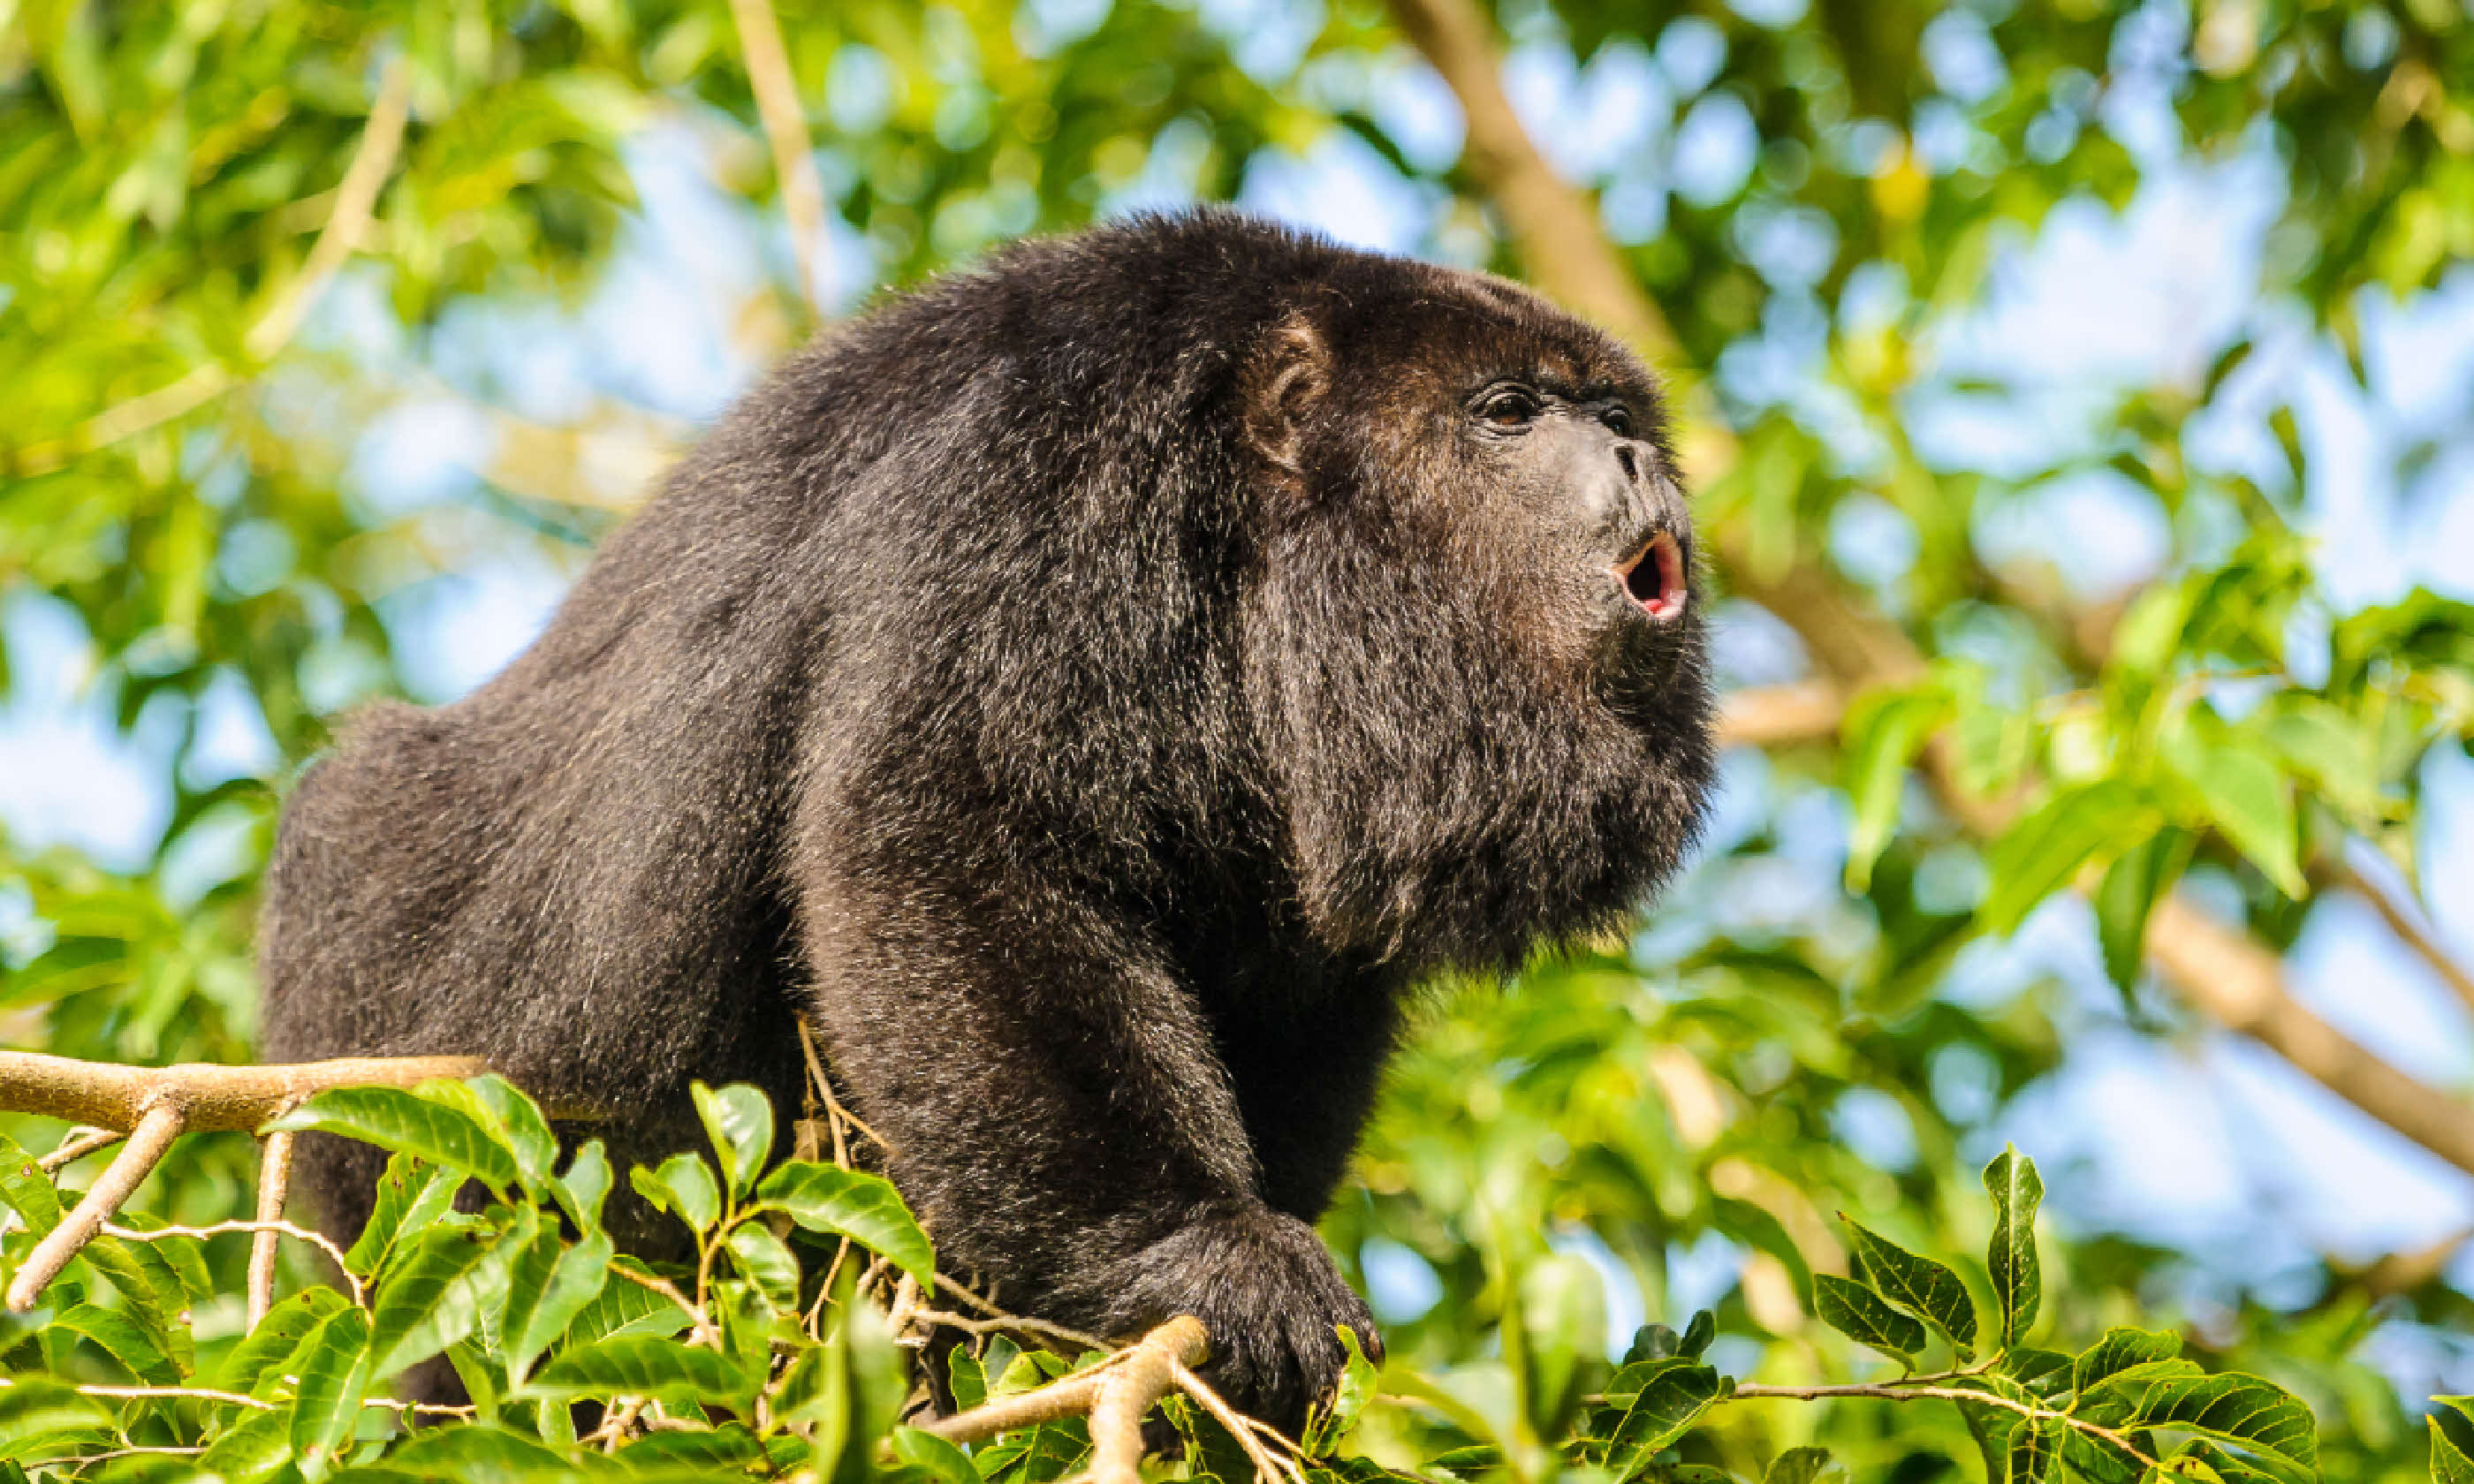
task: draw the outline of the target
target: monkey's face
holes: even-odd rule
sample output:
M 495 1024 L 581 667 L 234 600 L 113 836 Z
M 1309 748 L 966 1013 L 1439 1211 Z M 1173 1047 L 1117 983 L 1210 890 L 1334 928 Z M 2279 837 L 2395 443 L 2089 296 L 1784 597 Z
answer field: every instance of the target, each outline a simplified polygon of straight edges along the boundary
M 1692 606 L 1693 536 L 1688 512 L 1663 451 L 1641 431 L 1657 411 L 1646 388 L 1571 383 L 1534 371 L 1490 377 L 1462 399 L 1464 415 L 1456 431 L 1459 502 L 1476 510 L 1484 546 L 1463 552 L 1489 573 L 1491 584 L 1554 657 L 1586 662 L 1604 679 L 1637 678 L 1642 665 L 1654 669 L 1688 650 L 1698 632 Z

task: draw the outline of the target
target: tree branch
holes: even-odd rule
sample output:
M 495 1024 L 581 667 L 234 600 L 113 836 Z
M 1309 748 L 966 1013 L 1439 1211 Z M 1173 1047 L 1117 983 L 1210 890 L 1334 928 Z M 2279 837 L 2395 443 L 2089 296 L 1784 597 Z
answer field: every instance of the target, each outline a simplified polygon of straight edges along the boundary
M 254 1131 L 294 1104 L 325 1089 L 375 1085 L 410 1087 L 425 1081 L 473 1077 L 490 1069 L 482 1059 L 470 1057 L 356 1058 L 264 1066 L 188 1064 L 158 1067 L 124 1066 L 28 1052 L 0 1050 L 0 1110 L 54 1117 L 127 1133 L 128 1139 L 71 1213 L 35 1246 L 6 1292 L 6 1304 L 12 1311 L 25 1312 L 65 1263 L 123 1204 L 182 1132 Z M 556 1118 L 591 1118 L 593 1109 L 555 1101 L 544 1110 Z
M 2390 891 L 2333 851 L 2312 873 L 2365 898 L 2374 909 L 2391 932 L 2419 957 L 2469 1010 L 2474 1010 L 2474 975 L 2441 944 L 2416 914 L 2409 912 Z
M 811 151 L 809 132 L 777 20 L 768 0 L 732 0 L 730 5 L 761 121 L 770 148 L 789 228 L 802 302 L 814 307 L 825 290 L 818 275 L 831 244 L 825 232 L 823 191 Z

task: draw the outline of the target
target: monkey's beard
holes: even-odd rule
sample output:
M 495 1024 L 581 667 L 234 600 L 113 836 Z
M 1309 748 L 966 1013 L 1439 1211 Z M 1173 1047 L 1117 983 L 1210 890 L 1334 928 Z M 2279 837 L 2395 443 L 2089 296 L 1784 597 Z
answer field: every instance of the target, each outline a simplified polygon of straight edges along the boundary
M 1376 953 L 1418 972 L 1443 966 L 1508 973 L 1541 941 L 1566 941 L 1602 929 L 1637 908 L 1676 869 L 1700 832 L 1714 770 L 1711 702 L 1697 614 L 1657 634 L 1635 622 L 1596 633 L 1585 653 L 1562 664 L 1523 640 L 1490 583 L 1452 573 L 1404 583 L 1402 566 L 1325 542 L 1298 541 L 1281 553 L 1249 617 L 1246 641 L 1249 700 L 1263 726 L 1298 897 L 1315 932 L 1336 950 Z

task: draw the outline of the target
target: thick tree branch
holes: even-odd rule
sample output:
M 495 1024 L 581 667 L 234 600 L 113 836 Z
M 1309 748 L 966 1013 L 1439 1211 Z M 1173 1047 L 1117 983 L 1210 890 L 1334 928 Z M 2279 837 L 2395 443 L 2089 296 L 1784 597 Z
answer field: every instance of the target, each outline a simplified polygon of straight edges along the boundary
M 375 1085 L 408 1087 L 435 1079 L 471 1077 L 488 1070 L 486 1062 L 473 1057 L 357 1058 L 269 1066 L 240 1066 L 194 1064 L 158 1067 L 125 1066 L 19 1051 L 0 1051 L 0 1110 L 57 1117 L 128 1134 L 125 1142 L 72 1212 L 36 1245 L 9 1286 L 5 1301 L 12 1311 L 26 1312 L 67 1261 L 125 1202 L 182 1132 L 254 1131 L 299 1101 L 325 1089 Z M 561 1118 L 591 1117 L 593 1110 L 555 1102 L 546 1111 Z M 261 1222 L 279 1219 L 280 1192 L 271 1216 L 261 1195 Z
M 1581 192 L 1555 175 L 1518 123 L 1499 82 L 1499 50 L 1489 20 L 1473 0 L 1390 0 L 1396 21 L 1460 99 L 1467 124 L 1466 168 L 1500 208 L 1530 277 L 1542 291 L 1671 365 L 1679 341 L 1627 271 Z M 2298 1003 L 2286 989 L 2278 958 L 2244 934 L 2218 923 L 2178 895 L 2159 903 L 2147 925 L 2147 957 L 2189 1002 L 2229 1027 L 2267 1044 L 2328 1089 L 2459 1167 L 2474 1173 L 2474 1108 L 2385 1064 Z M 1711 531 L 1711 542 L 1734 588 L 1791 626 L 1823 675 L 1851 694 L 1871 684 L 1909 682 L 1927 672 L 1927 659 L 1902 629 L 1851 600 L 1840 586 L 1813 563 L 1758 561 L 1746 530 L 1737 524 Z M 1940 802 L 1964 827 L 1979 835 L 1999 834 L 2017 813 L 2011 800 L 1984 800 L 1958 786 L 1947 737 L 1928 746 L 1923 762 Z M 1702 435 L 1685 445 L 1695 477 L 1706 483 L 1725 476 L 1737 451 L 1706 396 L 1686 384 L 1685 413 Z
M 997 1400 L 929 1424 L 926 1429 L 954 1443 L 977 1443 L 1008 1431 L 1073 1417 L 1087 1417 L 1093 1443 L 1092 1484 L 1137 1484 L 1143 1448 L 1141 1420 L 1153 1404 L 1178 1389 L 1184 1368 L 1200 1363 L 1207 1350 L 1207 1334 L 1201 1321 L 1178 1315 L 1104 1362 L 1034 1390 Z

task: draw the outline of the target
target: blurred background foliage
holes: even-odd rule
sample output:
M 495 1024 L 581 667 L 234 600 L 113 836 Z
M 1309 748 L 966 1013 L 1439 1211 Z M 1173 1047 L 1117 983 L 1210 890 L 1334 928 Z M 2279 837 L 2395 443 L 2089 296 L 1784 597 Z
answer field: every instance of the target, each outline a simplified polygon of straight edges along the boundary
M 0 0 L 0 545 L 10 703 L 0 725 L 0 1042 L 125 1062 L 250 1058 L 254 888 L 284 781 L 359 701 L 454 696 L 528 639 L 562 584 L 704 419 L 803 335 L 1007 237 L 1193 200 L 1231 199 L 1373 245 L 1542 279 L 1552 251 L 1507 213 L 1502 132 L 1410 42 L 1421 14 L 1475 19 L 1516 118 L 1660 318 L 1628 327 L 1673 377 L 1723 586 L 1720 660 L 1739 702 L 1724 807 L 1697 869 L 1630 943 L 1538 967 L 1516 986 L 1439 989 L 1326 1233 L 1386 1319 L 1395 1365 L 1444 1378 L 1488 1416 L 1523 1406 L 1503 1336 L 1619 1355 L 1638 1324 L 1715 1309 L 1719 1364 L 1773 1384 L 1865 1376 L 1878 1362 L 1809 1319 L 1812 1274 L 1846 1271 L 1838 1209 L 1967 1270 L 1991 1223 L 1975 1172 L 2010 1138 L 2047 1166 L 2054 1342 L 2131 1322 L 2180 1328 L 2193 1356 L 2275 1377 L 2315 1407 L 2331 1479 L 2420 1479 L 2427 1395 L 2474 1389 L 2469 982 L 2445 945 L 2473 929 L 2464 730 L 2474 691 L 2474 13 L 2459 0 L 2180 3 L 1506 0 L 1492 12 L 1363 0 L 780 1 L 792 147 L 762 122 L 762 4 Z M 1979 1477 L 1977 1449 L 1947 1407 L 1745 1404 L 1686 1444 L 1742 1472 L 1822 1441 L 1864 1481 Z M 241 1212 L 252 1176 L 245 1141 L 194 1138 L 136 1204 L 178 1221 Z M 1434 1410 L 1376 1406 L 1360 1436 L 1399 1465 L 1462 1440 Z M 241 1243 L 206 1248 L 237 1295 Z M 0 1118 L 31 1149 L 59 1130 Z

